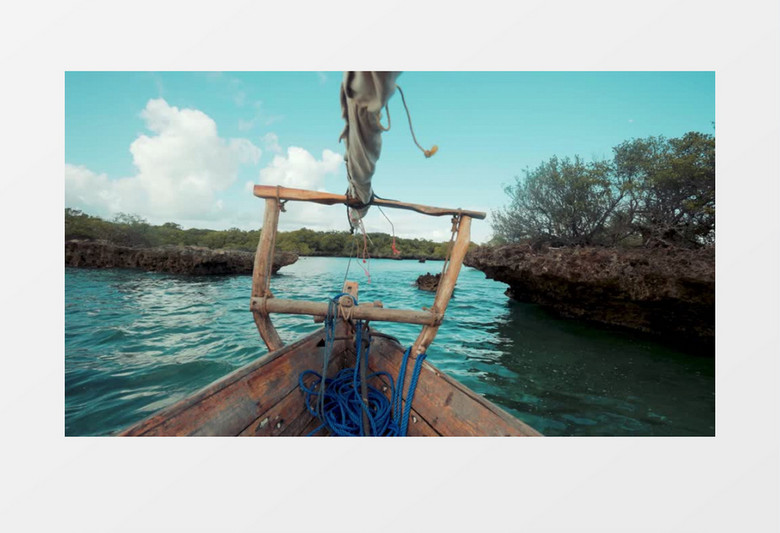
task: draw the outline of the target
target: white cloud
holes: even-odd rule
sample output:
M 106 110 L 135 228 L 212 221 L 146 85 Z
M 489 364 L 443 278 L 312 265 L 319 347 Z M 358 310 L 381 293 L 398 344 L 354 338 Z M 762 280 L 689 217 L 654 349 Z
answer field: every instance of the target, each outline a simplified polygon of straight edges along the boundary
M 176 108 L 159 99 L 149 101 L 141 115 L 151 133 L 139 135 L 130 148 L 137 171 L 132 177 L 111 179 L 86 167 L 65 164 L 65 205 L 99 216 L 110 217 L 119 212 L 138 214 L 153 223 L 173 221 L 188 227 L 221 229 L 234 226 L 256 230 L 262 222 L 262 203 L 250 196 L 255 183 L 325 191 L 327 178 L 344 185 L 340 188 L 329 183 L 330 192 L 343 192 L 346 188 L 343 155 L 324 149 L 319 158 L 300 147 L 290 146 L 284 153 L 274 132 L 263 135 L 262 141 L 267 151 L 276 153 L 272 161 L 257 173 L 257 181 L 244 181 L 224 194 L 236 181 L 240 165 L 257 164 L 262 150 L 245 139 L 226 139 L 219 137 L 215 122 L 199 110 Z M 311 203 L 290 201 L 280 219 L 279 229 L 286 231 L 307 227 L 313 229 L 347 231 L 349 227 L 344 206 L 327 206 Z M 449 240 L 449 217 L 432 218 L 407 211 L 384 209 L 395 226 L 398 237 Z M 377 208 L 371 208 L 365 220 L 366 230 L 391 233 L 390 225 Z M 489 223 L 475 220 L 471 239 L 481 243 L 489 238 Z M 236 196 L 238 188 L 244 191 Z
M 85 210 L 90 214 L 105 216 L 120 211 L 120 199 L 117 188 L 109 180 L 106 174 L 97 174 L 85 167 L 72 165 L 65 163 L 65 206 L 74 207 Z
M 288 148 L 286 157 L 278 154 L 269 165 L 261 170 L 259 177 L 261 184 L 274 185 L 307 189 L 320 190 L 324 187 L 325 176 L 339 170 L 343 164 L 343 156 L 327 149 L 322 151 L 322 159 L 318 160 L 303 148 L 292 146 Z
M 177 219 L 214 219 L 222 209 L 222 203 L 216 195 L 234 184 L 240 165 L 257 164 L 262 151 L 246 139 L 224 139 L 218 136 L 216 123 L 203 112 L 193 109 L 180 109 L 170 105 L 163 99 L 149 100 L 141 115 L 153 136 L 142 134 L 131 144 L 130 149 L 138 173 L 133 177 L 111 180 L 104 174 L 97 174 L 84 167 L 65 164 L 66 205 L 79 208 L 91 213 L 107 215 L 121 211 L 141 215 L 153 222 Z
M 164 87 L 163 83 L 162 78 L 158 73 L 150 73 L 157 89 L 158 97 L 162 99 L 164 92 Z
M 338 230 L 343 231 L 349 228 L 344 208 L 339 206 L 327 206 L 319 204 L 306 202 L 297 202 L 289 201 L 285 207 L 285 212 L 281 214 L 278 227 L 280 231 L 291 231 L 305 227 L 309 229 L 321 231 L 330 230 Z
M 267 185 L 280 185 L 286 187 L 325 191 L 325 177 L 341 171 L 344 167 L 343 156 L 327 149 L 323 151 L 319 160 L 303 148 L 292 146 L 287 149 L 286 155 L 277 155 L 270 164 L 261 170 L 259 176 L 259 183 Z M 346 215 L 342 218 L 338 217 L 338 213 L 345 213 L 345 209 L 340 209 L 336 206 L 325 206 L 313 203 L 292 201 L 286 204 L 286 211 L 280 219 L 279 228 L 284 231 L 306 227 L 312 229 L 345 229 Z
M 372 206 L 363 221 L 367 232 L 380 232 L 390 234 L 394 231 L 396 236 L 402 238 L 420 238 L 432 240 L 439 242 L 444 241 L 449 241 L 451 234 L 451 216 L 434 217 L 410 211 L 390 208 L 383 208 L 384 213 L 390 220 L 392 224 L 383 216 L 378 207 Z M 472 224 L 472 240 L 474 240 L 474 224 Z
M 263 103 L 260 99 L 252 103 L 253 115 L 250 119 L 239 119 L 238 124 L 239 131 L 248 131 L 252 129 L 256 126 L 261 123 L 266 126 L 268 126 L 284 119 L 284 115 L 271 115 L 266 112 L 263 107 Z
M 262 137 L 265 149 L 271 151 L 275 153 L 280 153 L 283 151 L 278 141 L 278 137 L 274 132 L 270 132 Z
M 277 185 L 314 190 L 325 190 L 325 178 L 344 168 L 343 156 L 329 150 L 323 150 L 322 158 L 318 160 L 307 151 L 298 147 L 289 147 L 286 156 L 276 156 L 271 163 L 260 171 L 259 183 L 267 185 Z M 345 207 L 341 205 L 327 206 L 313 203 L 289 201 L 279 219 L 279 231 L 289 231 L 304 227 L 316 230 L 329 230 L 348 231 L 349 227 Z M 437 241 L 450 241 L 451 221 L 450 216 L 432 217 L 413 212 L 389 208 L 385 208 L 384 212 L 391 220 L 397 237 L 406 238 L 422 238 Z M 381 232 L 390 234 L 393 228 L 377 207 L 371 207 L 363 221 L 368 232 Z M 471 239 L 475 242 L 482 243 L 489 240 L 491 231 L 488 221 L 474 220 L 472 224 Z M 252 183 L 246 182 L 247 191 L 251 190 Z M 346 190 L 346 177 L 342 181 Z M 476 210 L 485 210 L 478 207 L 472 207 Z M 332 190 L 327 192 L 344 192 Z

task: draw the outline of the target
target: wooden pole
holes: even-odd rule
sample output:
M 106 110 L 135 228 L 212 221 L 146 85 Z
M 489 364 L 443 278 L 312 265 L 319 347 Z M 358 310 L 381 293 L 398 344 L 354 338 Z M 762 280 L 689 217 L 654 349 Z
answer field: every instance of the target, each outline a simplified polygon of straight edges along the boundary
M 261 198 L 313 202 L 328 205 L 343 204 L 355 207 L 361 205 L 359 200 L 349 198 L 345 195 L 276 186 L 254 185 L 254 195 Z M 374 198 L 370 204 L 382 207 L 396 208 L 415 211 L 424 214 L 433 216 L 458 215 L 462 214 L 469 217 L 479 219 L 485 219 L 486 214 L 481 212 L 457 209 L 433 207 L 387 199 Z
M 262 302 L 274 299 L 269 287 L 279 215 L 279 200 L 275 197 L 266 199 L 263 225 L 255 257 L 252 282 L 252 296 L 250 305 L 256 325 L 270 352 L 281 348 L 283 344 L 269 317 L 268 312 Z M 255 304 L 255 300 L 261 300 L 260 306 Z
M 439 323 L 442 317 L 441 313 L 434 313 L 427 311 L 388 309 L 381 307 L 377 307 L 372 303 L 365 303 L 351 308 L 350 315 L 352 319 L 363 320 L 406 323 L 424 325 L 433 325 Z M 306 315 L 318 317 L 327 315 L 328 306 L 327 302 L 312 302 L 308 301 L 273 298 L 267 298 L 264 303 L 262 297 L 252 297 L 250 308 L 257 314 L 263 311 L 263 307 L 269 313 L 276 313 Z
M 470 243 L 470 233 L 471 217 L 463 215 L 459 220 L 456 239 L 453 246 L 449 263 L 445 272 L 440 279 L 432 310 L 436 314 L 443 317 L 453 292 L 462 264 Z M 437 334 L 441 322 L 424 326 L 413 346 L 412 355 L 416 356 L 425 352 Z

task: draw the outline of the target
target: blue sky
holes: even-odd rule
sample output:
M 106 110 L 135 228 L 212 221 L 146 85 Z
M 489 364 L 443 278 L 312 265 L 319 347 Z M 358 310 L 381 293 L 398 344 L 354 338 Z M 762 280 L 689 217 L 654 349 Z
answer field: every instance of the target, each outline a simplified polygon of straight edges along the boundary
M 347 185 L 339 136 L 344 126 L 339 103 L 340 72 L 66 72 L 65 77 L 65 205 L 108 218 L 120 211 L 136 213 L 155 223 L 171 221 L 190 227 L 257 229 L 261 225 L 263 203 L 249 192 L 251 183 L 266 183 L 343 192 Z M 423 146 L 439 145 L 439 153 L 427 160 L 413 143 L 398 93 L 390 100 L 391 130 L 383 135 L 383 150 L 372 185 L 379 196 L 444 207 L 462 207 L 490 212 L 506 204 L 504 186 L 552 156 L 581 156 L 587 159 L 610 157 L 612 147 L 627 139 L 655 135 L 674 137 L 693 130 L 714 134 L 715 108 L 715 73 L 709 72 L 409 72 L 398 77 L 411 113 L 416 136 Z M 292 203 L 280 221 L 280 228 L 348 229 L 344 208 Z M 429 218 L 407 212 L 386 210 L 399 236 L 448 239 L 449 220 Z M 368 231 L 390 231 L 389 223 L 373 208 L 365 219 Z M 483 243 L 491 237 L 489 219 L 473 224 L 472 240 Z

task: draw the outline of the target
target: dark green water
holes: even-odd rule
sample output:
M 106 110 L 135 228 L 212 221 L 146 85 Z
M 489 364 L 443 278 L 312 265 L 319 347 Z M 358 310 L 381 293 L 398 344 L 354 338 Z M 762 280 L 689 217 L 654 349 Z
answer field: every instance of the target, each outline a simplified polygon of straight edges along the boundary
M 559 319 L 535 305 L 515 303 L 504 296 L 505 284 L 485 279 L 482 273 L 464 266 L 445 321 L 427 355 L 433 364 L 547 435 L 714 435 L 715 405 L 714 358 L 690 355 L 645 336 L 600 328 L 577 321 Z M 189 277 L 125 270 L 65 269 L 65 435 L 109 435 L 184 397 L 266 352 L 248 309 L 251 276 Z M 432 305 L 433 294 L 417 290 L 413 283 L 420 273 L 440 271 L 442 262 L 371 260 L 371 283 L 353 260 L 349 278 L 359 282 L 361 301 L 382 300 L 387 308 L 418 308 Z M 338 292 L 344 279 L 347 258 L 304 258 L 281 270 L 271 283 L 277 297 L 322 300 Z M 318 328 L 309 318 L 276 315 L 273 320 L 286 343 Z M 420 332 L 418 325 L 378 324 L 379 328 L 408 346 Z

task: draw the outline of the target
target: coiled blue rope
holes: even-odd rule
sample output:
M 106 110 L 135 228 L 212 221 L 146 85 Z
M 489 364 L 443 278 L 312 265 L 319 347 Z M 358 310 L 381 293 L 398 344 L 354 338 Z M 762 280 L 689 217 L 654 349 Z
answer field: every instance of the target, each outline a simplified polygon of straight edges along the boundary
M 391 414 L 389 400 L 375 387 L 368 385 L 368 406 L 365 405 L 358 389 L 355 388 L 353 368 L 342 369 L 334 378 L 325 378 L 324 408 L 322 417 L 312 406 L 313 397 L 318 397 L 322 376 L 311 370 L 304 371 L 299 378 L 299 384 L 304 393 L 308 411 L 323 423 L 309 434 L 315 434 L 324 427 L 328 429 L 331 435 L 340 436 L 359 436 L 363 434 L 363 419 L 364 405 L 367 409 L 372 435 L 385 436 L 399 435 L 398 426 Z M 369 375 L 369 379 L 383 374 L 385 378 L 392 379 L 388 373 L 376 373 Z M 309 375 L 315 377 L 307 387 L 306 383 Z
M 325 428 L 334 436 L 362 436 L 368 434 L 375 436 L 406 436 L 413 399 L 425 354 L 420 354 L 415 363 L 405 401 L 403 405 L 403 384 L 412 347 L 405 351 L 397 381 L 387 372 L 376 372 L 367 375 L 367 402 L 362 398 L 360 370 L 362 364 L 367 370 L 371 341 L 369 327 L 364 327 L 368 335 L 365 350 L 363 344 L 363 321 L 356 321 L 356 367 L 341 370 L 335 377 L 322 379 L 327 373 L 328 360 L 332 350 L 335 337 L 335 324 L 338 299 L 347 293 L 341 293 L 329 301 L 328 313 L 325 322 L 325 353 L 323 357 L 323 373 L 319 374 L 312 370 L 306 370 L 299 375 L 299 386 L 303 392 L 305 404 L 309 413 L 318 418 L 322 423 L 308 435 L 313 435 Z M 376 387 L 370 384 L 370 380 L 387 382 L 391 390 L 391 400 Z M 370 428 L 364 428 L 363 417 L 364 412 Z M 356 306 L 358 300 L 353 297 Z

